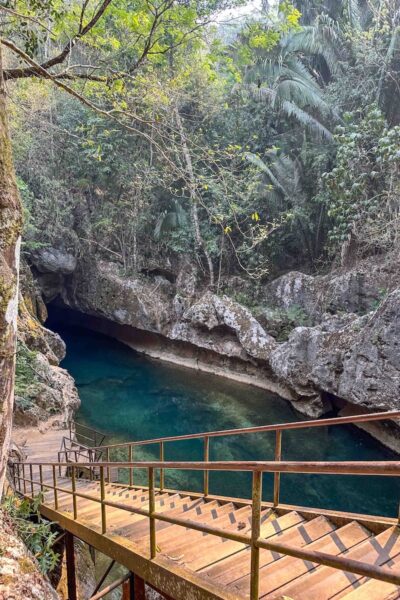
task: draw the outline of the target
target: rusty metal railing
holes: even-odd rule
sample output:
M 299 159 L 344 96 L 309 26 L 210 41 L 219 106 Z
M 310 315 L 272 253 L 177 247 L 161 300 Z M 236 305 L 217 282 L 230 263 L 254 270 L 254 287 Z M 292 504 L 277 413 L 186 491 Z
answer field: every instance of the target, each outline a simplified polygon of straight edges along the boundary
M 58 462 L 93 462 L 91 463 L 97 462 L 101 459 L 103 452 L 99 449 L 87 446 L 66 436 L 63 436 L 60 448 L 58 452 Z M 58 473 L 61 475 L 61 466 Z M 71 456 L 74 458 L 71 460 Z
M 203 461 L 208 463 L 210 455 L 210 442 L 212 438 L 256 433 L 275 432 L 275 450 L 274 455 L 275 461 L 280 461 L 282 456 L 282 439 L 284 431 L 288 431 L 327 426 L 332 426 L 400 419 L 400 411 L 390 411 L 377 413 L 320 419 L 261 426 L 198 433 L 157 438 L 138 441 L 132 441 L 95 447 L 91 449 L 104 452 L 106 462 L 110 462 L 111 451 L 115 449 L 127 451 L 127 462 L 134 462 L 134 448 L 138 446 L 155 444 L 159 444 L 159 454 L 160 462 L 164 460 L 166 443 L 192 440 L 197 439 L 203 439 Z M 280 472 L 275 472 L 274 477 L 274 490 L 273 505 L 278 507 L 280 498 Z M 203 492 L 204 496 L 209 495 L 209 474 L 206 469 L 204 473 Z M 129 467 L 129 485 L 134 486 L 134 470 Z M 164 488 L 165 481 L 164 472 L 161 468 L 160 473 L 160 490 Z M 107 472 L 110 482 L 110 467 Z
M 69 423 L 69 435 L 70 439 L 79 442 L 78 438 L 84 438 L 86 442 L 90 442 L 90 446 L 96 448 L 101 447 L 106 437 L 105 434 L 93 428 L 80 423 L 72 419 Z
M 143 462 L 122 462 L 118 463 L 102 462 L 95 465 L 91 462 L 85 463 L 20 462 L 14 463 L 13 470 L 14 485 L 19 492 L 26 495 L 26 483 L 31 485 L 31 496 L 35 494 L 34 486 L 39 487 L 41 492 L 52 489 L 54 509 L 58 511 L 58 493 L 72 494 L 73 520 L 79 520 L 79 497 L 100 504 L 100 513 L 101 531 L 104 536 L 107 532 L 107 506 L 149 518 L 150 560 L 157 556 L 156 525 L 157 520 L 171 524 L 181 526 L 250 546 L 251 556 L 250 589 L 250 600 L 259 600 L 259 572 L 260 550 L 265 549 L 285 555 L 292 556 L 320 565 L 325 565 L 363 576 L 370 577 L 400 586 L 400 573 L 383 566 L 372 565 L 348 558 L 295 547 L 270 541 L 261 535 L 262 499 L 262 473 L 267 472 L 276 474 L 285 473 L 307 473 L 337 475 L 378 476 L 400 476 L 400 461 L 304 462 L 274 461 L 262 461 L 242 462 L 238 461 L 200 462 L 143 461 Z M 249 471 L 253 473 L 251 512 L 251 534 L 246 534 L 227 530 L 156 511 L 156 491 L 154 474 L 157 469 L 168 469 L 214 471 Z M 112 467 L 147 469 L 148 477 L 148 509 L 141 508 L 107 499 L 105 472 Z M 87 494 L 76 488 L 76 473 L 82 466 L 89 469 L 98 468 L 100 473 L 99 496 Z M 71 471 L 71 487 L 65 487 L 57 485 L 57 472 L 59 467 L 67 466 Z M 53 485 L 43 481 L 43 469 L 51 469 Z M 25 477 L 25 466 L 29 467 L 30 478 Z M 39 471 L 39 480 L 34 478 L 34 470 Z

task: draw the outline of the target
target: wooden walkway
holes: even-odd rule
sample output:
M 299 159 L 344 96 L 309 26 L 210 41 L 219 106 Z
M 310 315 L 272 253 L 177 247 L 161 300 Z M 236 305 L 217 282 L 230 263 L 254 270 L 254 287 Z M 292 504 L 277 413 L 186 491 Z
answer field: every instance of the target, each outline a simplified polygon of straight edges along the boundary
M 156 491 L 151 499 L 149 489 L 107 482 L 102 486 L 100 481 L 77 478 L 72 481 L 65 468 L 57 476 L 57 491 L 48 487 L 54 479 L 54 466 L 42 466 L 42 485 L 38 466 L 34 465 L 31 471 L 34 483 L 29 482 L 29 475 L 25 472 L 26 481 L 18 484 L 26 497 L 44 490 L 43 515 L 58 522 L 61 526 L 117 561 L 169 596 L 178 600 L 217 599 L 233 600 L 250 597 L 251 581 L 251 547 L 246 543 L 158 519 L 154 521 L 157 544 L 156 558 L 150 558 L 149 516 L 126 511 L 123 507 L 155 512 L 167 518 L 189 520 L 191 524 L 221 529 L 228 535 L 252 534 L 252 501 L 178 492 L 172 490 Z M 382 567 L 398 576 L 400 572 L 400 530 L 396 520 L 392 519 L 306 509 L 261 503 L 259 537 L 268 542 L 290 545 L 293 549 L 314 551 L 361 562 L 367 566 Z M 296 600 L 389 600 L 400 599 L 400 587 L 396 584 L 367 577 L 261 547 L 259 554 L 258 597 L 267 600 L 289 599 Z M 27 462 L 57 460 L 59 432 L 50 431 L 44 436 L 38 436 L 26 445 Z M 72 489 L 82 495 L 73 499 Z M 106 522 L 106 535 L 101 531 Z M 108 502 L 106 506 L 100 500 Z

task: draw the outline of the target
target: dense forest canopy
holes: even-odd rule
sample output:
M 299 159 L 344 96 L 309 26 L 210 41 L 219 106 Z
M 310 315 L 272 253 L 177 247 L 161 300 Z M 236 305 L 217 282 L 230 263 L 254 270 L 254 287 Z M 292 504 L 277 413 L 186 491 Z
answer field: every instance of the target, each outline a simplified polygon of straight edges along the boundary
M 345 261 L 390 249 L 396 242 L 398 218 L 400 19 L 400 10 L 395 0 L 272 2 L 247 16 L 235 17 L 235 5 L 224 2 L 121 1 L 104 3 L 104 13 L 86 34 L 82 33 L 97 9 L 94 2 L 8 2 L 2 14 L 6 53 L 6 79 L 16 166 L 25 212 L 24 250 L 28 252 L 43 244 L 66 246 L 77 254 L 82 240 L 91 242 L 102 256 L 120 262 L 123 273 L 132 274 L 155 265 L 164 266 L 188 255 L 197 261 L 210 285 L 220 290 L 225 275 L 239 273 L 258 279 L 288 268 L 317 269 L 335 259 Z M 35 64 L 47 65 L 62 55 L 68 55 L 65 62 L 52 64 L 47 78 L 35 78 Z

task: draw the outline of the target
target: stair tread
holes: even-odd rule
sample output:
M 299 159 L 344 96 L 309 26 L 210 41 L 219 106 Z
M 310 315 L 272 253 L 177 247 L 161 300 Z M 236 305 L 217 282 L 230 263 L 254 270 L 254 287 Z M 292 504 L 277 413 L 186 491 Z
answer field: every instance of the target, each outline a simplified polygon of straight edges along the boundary
M 281 520 L 288 515 L 279 518 L 281 530 L 270 539 L 277 542 L 290 544 L 296 547 L 302 547 L 307 545 L 329 533 L 336 528 L 326 517 L 321 516 L 299 524 Z M 217 583 L 224 585 L 231 583 L 250 573 L 250 548 L 247 546 L 236 554 L 224 560 L 218 562 L 200 571 L 203 574 L 211 578 Z M 260 568 L 276 560 L 281 559 L 281 555 L 277 555 L 270 551 L 261 549 L 260 554 Z
M 200 570 L 206 567 L 241 551 L 249 548 L 248 545 L 233 541 L 217 538 L 211 549 L 203 554 L 196 557 L 186 565 L 195 570 Z M 264 512 L 260 535 L 265 538 L 275 537 L 274 536 L 303 522 L 304 520 L 297 512 L 293 511 L 284 515 L 277 517 L 271 509 Z M 249 526 L 241 531 L 250 535 L 251 531 L 250 525 L 251 521 L 249 517 Z M 245 560 L 245 574 L 247 571 L 246 566 L 247 560 Z
M 395 600 L 400 597 L 400 587 L 393 584 L 377 580 L 370 579 L 359 587 L 350 591 L 346 591 L 342 596 L 342 594 L 334 596 L 335 600 L 342 597 L 345 600 Z M 396 559 L 396 566 L 399 567 L 400 560 Z
M 313 573 L 294 582 L 291 588 L 287 588 L 287 595 L 296 597 L 296 599 L 319 600 L 324 589 L 329 589 L 329 598 L 332 598 L 340 592 L 346 589 L 350 591 L 359 585 L 361 580 L 366 580 L 362 576 L 324 566 L 319 566 Z M 378 566 L 384 565 L 400 553 L 400 532 L 396 526 L 388 529 L 380 534 L 369 539 L 353 549 L 342 554 L 346 557 L 361 561 Z
M 191 529 L 189 529 L 179 525 L 173 525 L 179 530 L 180 544 L 175 540 L 173 541 L 169 538 L 159 543 L 162 552 L 168 555 L 172 552 L 174 557 L 181 555 L 189 549 L 193 549 L 193 543 L 198 548 L 199 544 L 208 534 Z M 201 522 L 206 525 L 218 527 L 223 527 L 229 523 L 229 514 L 233 512 L 233 507 L 232 503 L 228 503 L 228 504 L 221 506 L 218 511 L 212 511 L 204 516 Z
M 276 591 L 315 567 L 312 563 L 283 555 L 281 559 L 260 569 L 260 597 L 270 597 L 266 595 Z M 352 522 L 344 526 L 309 544 L 308 549 L 319 550 L 337 555 L 354 545 L 363 541 L 372 535 L 370 532 L 356 522 Z M 249 584 L 249 577 L 246 576 L 231 584 L 230 588 L 235 591 L 247 591 Z
M 182 497 L 179 502 L 174 502 L 175 506 L 172 509 L 168 501 L 164 503 L 164 505 L 158 508 L 158 512 L 161 512 L 166 515 L 172 517 L 180 517 L 189 519 L 196 515 L 196 509 L 201 506 L 206 502 L 202 499 L 198 499 L 194 501 L 187 497 Z M 148 523 L 143 523 L 136 522 L 120 526 L 113 532 L 122 534 L 130 538 L 134 541 L 144 536 L 148 535 L 149 526 Z M 172 524 L 160 520 L 156 520 L 155 525 L 158 537 L 160 531 L 172 526 Z

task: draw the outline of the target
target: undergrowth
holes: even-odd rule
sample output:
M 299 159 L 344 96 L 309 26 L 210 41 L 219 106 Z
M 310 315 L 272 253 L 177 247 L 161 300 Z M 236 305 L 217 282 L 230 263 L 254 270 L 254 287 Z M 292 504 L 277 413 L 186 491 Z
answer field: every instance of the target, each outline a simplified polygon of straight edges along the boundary
M 26 499 L 21 501 L 15 496 L 11 495 L 6 497 L 2 505 L 2 508 L 11 520 L 17 533 L 22 540 L 38 561 L 39 567 L 42 573 L 47 573 L 53 570 L 59 559 L 59 554 L 52 549 L 57 536 L 57 532 L 52 532 L 51 527 L 52 523 L 47 521 L 43 520 L 39 512 L 39 506 L 43 500 L 43 495 L 39 494 L 31 501 Z

